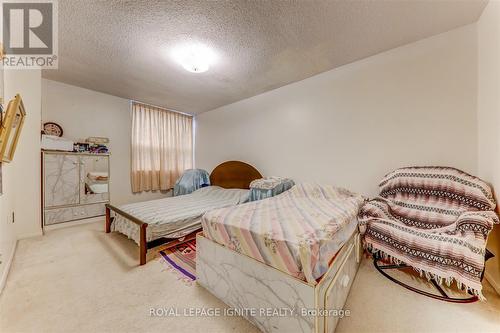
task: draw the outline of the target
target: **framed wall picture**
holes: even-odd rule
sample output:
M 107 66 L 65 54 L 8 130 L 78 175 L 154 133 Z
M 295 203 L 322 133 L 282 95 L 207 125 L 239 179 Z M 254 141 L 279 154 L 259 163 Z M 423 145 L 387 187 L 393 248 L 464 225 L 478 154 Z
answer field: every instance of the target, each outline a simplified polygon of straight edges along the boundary
M 18 93 L 9 103 L 3 117 L 0 130 L 0 155 L 3 162 L 9 162 L 13 159 L 22 128 L 26 114 L 23 102 L 20 95 Z
M 4 64 L 0 65 L 0 104 L 2 104 L 3 106 L 4 100 L 4 72 L 3 65 Z M 2 60 L 4 57 L 4 51 L 2 43 L 0 43 L 0 62 L 2 62 Z

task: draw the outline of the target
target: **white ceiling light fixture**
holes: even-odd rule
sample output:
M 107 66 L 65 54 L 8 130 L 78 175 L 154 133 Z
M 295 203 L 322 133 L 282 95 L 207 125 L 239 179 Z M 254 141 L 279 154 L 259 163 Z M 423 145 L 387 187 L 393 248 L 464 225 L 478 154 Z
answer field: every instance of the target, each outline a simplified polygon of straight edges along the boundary
M 173 59 L 181 65 L 186 70 L 193 73 L 201 73 L 206 72 L 215 61 L 215 54 L 212 49 L 202 44 L 198 43 L 192 43 L 179 46 L 172 51 L 172 55 Z

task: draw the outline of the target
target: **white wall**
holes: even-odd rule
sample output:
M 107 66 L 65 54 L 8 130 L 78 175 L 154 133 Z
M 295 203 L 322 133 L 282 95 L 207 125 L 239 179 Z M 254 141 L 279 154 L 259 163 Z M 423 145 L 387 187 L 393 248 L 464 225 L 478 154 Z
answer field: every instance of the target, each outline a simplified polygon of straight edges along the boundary
M 477 68 L 477 44 L 476 25 L 470 25 L 380 54 L 239 102 L 201 114 L 196 119 L 196 166 L 210 170 L 220 162 L 232 159 L 247 161 L 256 167 L 265 175 L 290 176 L 299 181 L 316 181 L 344 186 L 367 195 L 376 195 L 378 182 L 384 174 L 396 168 L 411 165 L 450 165 L 474 174 L 477 170 L 476 82 Z
M 493 184 L 498 197 L 500 186 L 500 1 L 490 1 L 478 22 L 478 147 L 478 173 L 480 177 Z M 490 235 L 487 247 L 496 254 L 495 258 L 487 262 L 486 277 L 500 294 L 500 227 L 496 226 Z
M 500 2 L 496 1 L 491 1 L 485 9 L 478 23 L 478 131 L 479 135 L 478 146 L 478 170 L 481 176 L 491 181 L 496 188 L 500 188 Z
M 40 209 L 40 131 L 41 111 L 40 107 L 41 91 L 41 70 L 7 70 L 4 74 L 5 89 L 4 96 L 7 101 L 13 98 L 17 92 L 21 94 L 27 113 L 24 124 L 13 161 L 9 163 L 3 163 L 3 194 L 0 198 L 0 251 L 2 255 L 0 267 L 0 291 L 5 280 L 10 257 L 13 253 L 17 239 L 38 235 L 41 235 Z M 12 212 L 15 212 L 15 223 L 12 223 Z
M 52 121 L 61 125 L 64 131 L 64 137 L 74 140 L 82 140 L 91 136 L 98 136 L 110 138 L 109 148 L 111 153 L 110 162 L 111 172 L 110 185 L 111 201 L 115 204 L 120 204 L 154 199 L 164 197 L 165 193 L 157 192 L 146 192 L 134 195 L 131 190 L 130 175 L 131 110 L 130 110 L 129 100 L 49 80 L 42 79 L 42 122 Z

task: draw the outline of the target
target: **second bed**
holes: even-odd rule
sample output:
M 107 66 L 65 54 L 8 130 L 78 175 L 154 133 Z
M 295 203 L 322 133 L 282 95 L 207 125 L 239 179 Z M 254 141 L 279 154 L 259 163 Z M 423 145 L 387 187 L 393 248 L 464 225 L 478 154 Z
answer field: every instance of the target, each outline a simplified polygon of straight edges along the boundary
M 201 188 L 190 194 L 143 202 L 128 204 L 120 206 L 106 205 L 106 232 L 116 231 L 125 235 L 136 242 L 139 246 L 140 260 L 141 265 L 145 264 L 147 250 L 159 245 L 167 243 L 172 246 L 194 239 L 196 231 L 201 228 L 201 216 L 206 212 L 213 209 L 241 204 L 247 201 L 249 197 L 249 185 L 251 181 L 262 177 L 260 173 L 251 165 L 238 161 L 227 161 L 217 166 L 210 175 L 211 186 Z
M 333 332 L 339 318 L 336 314 L 342 310 L 361 258 L 361 252 L 357 222 L 357 213 L 364 200 L 361 196 L 340 188 L 310 184 L 298 184 L 288 191 L 275 197 L 228 208 L 218 209 L 206 213 L 202 219 L 203 233 L 197 236 L 197 282 L 234 308 L 254 310 L 242 314 L 265 332 Z M 283 316 L 274 316 L 275 310 L 289 311 Z

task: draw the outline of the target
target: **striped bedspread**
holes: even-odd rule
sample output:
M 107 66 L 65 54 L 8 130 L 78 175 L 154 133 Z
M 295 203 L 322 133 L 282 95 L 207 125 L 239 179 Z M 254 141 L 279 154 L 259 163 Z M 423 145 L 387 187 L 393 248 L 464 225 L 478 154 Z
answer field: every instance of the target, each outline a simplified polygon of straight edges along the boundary
M 180 196 L 123 205 L 118 208 L 148 224 L 146 231 L 146 239 L 148 242 L 162 237 L 177 238 L 182 237 L 201 227 L 201 216 L 207 211 L 218 208 L 235 205 L 248 201 L 249 194 L 249 190 L 239 189 L 226 189 L 216 186 L 210 186 L 199 189 L 192 193 Z M 117 231 L 129 237 L 139 244 L 139 228 L 136 224 L 117 214 L 111 226 L 112 231 Z
M 330 261 L 357 228 L 357 213 L 364 200 L 361 196 L 340 188 L 310 184 L 298 184 L 288 191 L 274 197 L 237 206 L 214 210 L 207 213 L 202 217 L 203 232 L 206 237 L 233 250 L 246 255 L 314 285 L 321 276 L 327 271 Z
M 410 167 L 396 170 L 386 175 L 380 183 L 380 196 L 368 202 L 361 208 L 359 216 L 361 232 L 364 236 L 364 245 L 373 253 L 379 253 L 397 263 L 403 262 L 411 266 L 429 279 L 433 278 L 440 283 L 444 282 L 449 285 L 455 280 L 458 286 L 482 298 L 481 289 L 481 278 L 484 267 L 486 240 L 495 223 L 499 222 L 494 210 L 496 204 L 490 186 L 480 179 L 453 168 L 441 167 Z

